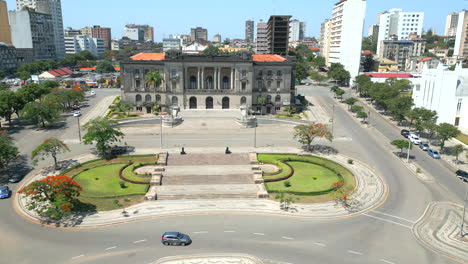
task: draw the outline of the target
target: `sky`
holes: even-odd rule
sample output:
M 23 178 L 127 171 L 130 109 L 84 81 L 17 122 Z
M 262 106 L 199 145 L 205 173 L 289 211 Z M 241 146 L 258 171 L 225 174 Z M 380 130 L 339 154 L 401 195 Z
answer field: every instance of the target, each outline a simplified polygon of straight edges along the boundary
M 155 41 L 160 41 L 171 34 L 190 34 L 190 28 L 200 26 L 208 29 L 209 39 L 219 32 L 223 38 L 244 38 L 245 21 L 250 19 L 257 22 L 261 19 L 268 20 L 270 15 L 292 15 L 296 19 L 307 22 L 306 36 L 320 37 L 320 25 L 324 19 L 331 17 L 332 9 L 337 0 L 232 0 L 228 1 L 212 0 L 180 0 L 174 1 L 158 0 L 62 0 L 63 19 L 64 27 L 72 27 L 78 29 L 86 26 L 99 25 L 112 28 L 112 38 L 121 38 L 125 24 L 148 24 L 155 28 Z M 378 13 L 394 8 L 401 8 L 405 11 L 412 12 L 425 12 L 424 29 L 434 28 L 438 34 L 443 34 L 447 14 L 454 12 L 459 12 L 464 9 L 468 9 L 468 0 L 367 0 L 367 7 L 364 31 L 366 36 L 369 25 L 376 24 Z M 16 8 L 16 0 L 6 0 L 9 11 Z

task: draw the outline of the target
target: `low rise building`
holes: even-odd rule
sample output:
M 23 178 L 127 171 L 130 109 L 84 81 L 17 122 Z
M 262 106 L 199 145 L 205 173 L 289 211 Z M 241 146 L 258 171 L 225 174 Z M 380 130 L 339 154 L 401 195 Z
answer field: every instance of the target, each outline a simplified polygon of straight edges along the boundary
M 164 38 L 163 41 L 163 50 L 164 52 L 168 51 L 172 49 L 179 50 L 181 50 L 182 46 L 181 44 L 181 40 L 180 39 L 172 38 Z
M 243 52 L 233 55 L 225 55 L 211 56 L 187 54 L 172 50 L 167 53 L 141 53 L 133 56 L 127 61 L 121 63 L 122 68 L 121 73 L 123 88 L 123 100 L 134 105 L 137 111 L 152 112 L 155 101 L 159 102 L 163 107 L 178 106 L 182 109 L 238 109 L 243 104 L 257 111 L 270 114 L 284 111 L 284 106 L 289 106 L 294 95 L 294 61 L 288 58 L 277 55 L 253 55 L 248 52 Z M 159 71 L 164 77 L 163 83 L 157 87 L 147 85 L 144 80 L 146 74 L 153 71 Z M 260 98 L 265 98 L 265 103 L 259 104 Z
M 12 45 L 7 44 L 2 42 L 0 42 L 0 71 L 7 72 L 15 71 L 18 65 L 17 58 L 17 53 L 16 48 Z
M 380 59 L 379 64 L 378 71 L 379 73 L 394 72 L 398 72 L 400 68 L 399 65 L 399 63 L 392 60 L 386 59 Z
M 198 42 L 194 42 L 188 45 L 183 45 L 182 47 L 182 51 L 183 53 L 192 54 L 201 54 L 208 46 L 209 45 L 205 45 Z
M 444 70 L 444 65 L 440 64 L 436 69 L 430 69 L 424 68 L 420 78 L 413 81 L 414 86 L 413 93 L 413 100 L 416 107 L 423 107 L 437 112 L 438 118 L 437 123 L 448 123 L 466 131 L 468 130 L 468 69 L 463 69 L 459 63 L 456 67 L 454 71 Z
M 434 69 L 438 67 L 438 65 L 442 63 L 439 59 L 431 57 L 414 57 L 412 58 L 411 58 L 406 61 L 405 70 L 407 72 L 417 73 L 421 73 L 424 67 L 428 69 Z
M 96 56 L 100 57 L 104 55 L 105 49 L 104 39 L 95 38 L 91 38 L 87 36 L 83 35 L 79 35 L 77 36 L 69 37 L 65 37 L 65 48 L 66 54 L 75 54 L 85 50 L 89 51 Z
M 420 56 L 424 53 L 426 40 L 415 37 L 411 40 L 396 40 L 396 37 L 392 40 L 385 40 L 381 42 L 379 55 L 380 57 L 398 62 L 402 67 L 404 67 L 407 59 L 411 57 Z

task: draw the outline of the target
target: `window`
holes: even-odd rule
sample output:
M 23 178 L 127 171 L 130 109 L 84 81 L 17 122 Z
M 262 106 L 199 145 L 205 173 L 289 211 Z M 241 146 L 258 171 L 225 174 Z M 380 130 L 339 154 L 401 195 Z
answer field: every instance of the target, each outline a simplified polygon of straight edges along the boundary
M 226 76 L 224 76 L 223 79 L 223 85 L 222 89 L 230 89 L 229 80 L 230 79 Z
M 135 69 L 134 72 L 135 75 L 139 75 L 140 74 L 140 70 L 139 69 Z
M 243 78 L 244 77 L 247 75 L 247 71 L 246 70 L 242 70 L 241 74 Z
M 136 102 L 141 102 L 142 100 L 142 96 L 138 94 L 136 96 Z
M 279 95 L 278 94 L 275 98 L 275 102 L 281 102 L 281 96 Z
M 260 89 L 264 88 L 263 87 L 263 82 L 262 81 L 258 81 L 257 83 L 257 87 Z
M 139 89 L 141 85 L 141 81 L 140 80 L 136 80 L 136 89 Z
M 247 101 L 246 97 L 241 97 L 240 103 L 242 104 L 240 105 L 245 105 Z
M 138 111 L 142 111 L 142 107 L 140 106 L 141 107 L 136 107 L 137 112 Z
M 277 89 L 281 88 L 281 81 L 277 81 Z
M 191 76 L 190 79 L 189 85 L 189 89 L 197 89 L 197 80 L 195 76 Z
M 272 99 L 271 95 L 267 95 L 266 99 L 266 103 L 271 103 L 271 99 Z
M 244 91 L 246 90 L 246 82 L 242 82 L 241 85 L 241 90 Z
M 159 103 L 160 105 L 161 101 L 161 96 L 160 95 L 156 95 L 156 99 L 155 99 L 157 103 Z
M 263 71 L 261 69 L 258 73 L 258 76 L 261 76 L 259 77 L 263 76 Z
M 148 71 L 150 70 L 146 69 L 144 71 L 145 76 L 150 72 Z
M 275 111 L 280 111 L 281 109 L 281 107 L 275 107 Z
M 272 71 L 270 69 L 267 73 L 267 76 L 272 76 Z
M 282 76 L 282 71 L 278 70 L 277 72 L 277 76 Z
M 267 88 L 271 88 L 271 86 L 272 82 L 270 81 L 268 81 L 267 84 Z
M 176 69 L 172 69 L 171 72 L 171 77 L 176 77 L 177 73 L 177 70 Z
M 178 98 L 175 96 L 173 96 L 171 102 L 172 100 L 172 105 L 174 106 L 178 105 Z
M 151 98 L 152 100 L 151 95 L 146 95 L 145 98 L 145 102 L 147 102 L 147 103 L 151 102 Z

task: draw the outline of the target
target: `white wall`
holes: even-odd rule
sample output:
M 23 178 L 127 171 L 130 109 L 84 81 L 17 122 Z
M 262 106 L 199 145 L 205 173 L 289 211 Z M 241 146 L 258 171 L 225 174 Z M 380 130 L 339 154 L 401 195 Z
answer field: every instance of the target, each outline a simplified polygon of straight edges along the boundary
M 11 30 L 12 37 L 12 41 L 13 45 L 17 48 L 27 48 L 32 49 L 33 47 L 32 36 L 29 13 L 26 11 L 9 11 L 9 19 Z

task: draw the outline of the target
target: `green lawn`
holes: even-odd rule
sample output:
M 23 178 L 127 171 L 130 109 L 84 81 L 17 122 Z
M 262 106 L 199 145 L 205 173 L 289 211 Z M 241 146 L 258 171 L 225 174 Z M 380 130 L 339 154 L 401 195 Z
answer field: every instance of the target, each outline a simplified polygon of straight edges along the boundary
M 291 115 L 276 115 L 276 117 L 281 118 L 290 118 L 297 119 L 301 119 L 300 115 L 298 114 L 293 114 Z
M 94 198 L 119 196 L 138 195 L 144 195 L 147 191 L 150 185 L 133 184 L 126 182 L 126 188 L 121 188 L 120 184 L 121 180 L 118 175 L 119 169 L 125 165 L 124 163 L 103 165 L 83 171 L 74 176 L 74 180 L 83 187 L 82 196 Z
M 458 137 L 455 138 L 457 139 L 467 145 L 468 145 L 468 135 L 461 133 L 460 134 Z
M 288 163 L 295 169 L 293 176 L 287 180 L 277 182 L 273 182 L 265 183 L 267 189 L 271 192 L 282 192 L 280 191 L 288 192 L 288 191 L 305 193 L 314 192 L 320 192 L 329 190 L 334 182 L 341 181 L 337 174 L 330 170 L 324 167 L 317 165 L 309 163 L 303 162 L 297 162 L 293 161 Z M 289 181 L 291 185 L 290 187 L 285 187 L 284 182 Z

